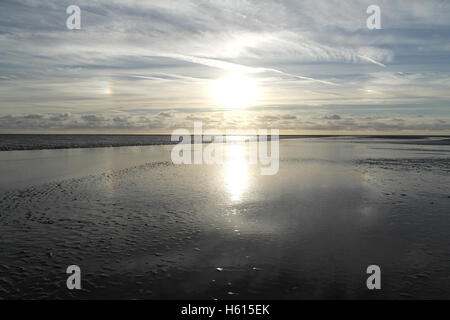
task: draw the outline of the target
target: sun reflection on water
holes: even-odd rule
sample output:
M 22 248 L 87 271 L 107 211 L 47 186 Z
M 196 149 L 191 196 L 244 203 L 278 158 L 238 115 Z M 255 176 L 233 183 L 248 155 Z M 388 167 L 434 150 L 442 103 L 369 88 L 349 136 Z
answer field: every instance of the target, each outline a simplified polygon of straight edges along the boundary
M 247 151 L 245 144 L 228 144 L 225 148 L 225 157 L 226 155 L 224 166 L 224 180 L 225 186 L 227 190 L 232 201 L 240 201 L 242 197 L 248 186 L 249 174 L 248 170 Z

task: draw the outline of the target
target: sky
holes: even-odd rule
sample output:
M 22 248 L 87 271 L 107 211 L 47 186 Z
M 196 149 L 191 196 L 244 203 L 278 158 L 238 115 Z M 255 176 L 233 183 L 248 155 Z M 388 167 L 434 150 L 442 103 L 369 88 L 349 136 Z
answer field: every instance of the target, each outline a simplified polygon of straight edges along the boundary
M 1 0 L 0 5 L 0 133 L 169 133 L 178 128 L 193 129 L 193 121 L 202 121 L 204 128 L 227 129 L 278 129 L 285 134 L 450 134 L 450 0 L 407 1 L 302 1 L 298 0 L 212 1 L 201 0 L 155 1 L 98 0 L 94 1 L 28 0 L 13 1 Z M 81 10 L 81 29 L 68 30 L 66 7 L 76 4 Z M 371 4 L 380 6 L 381 29 L 368 29 L 366 22 L 369 15 L 366 10 Z

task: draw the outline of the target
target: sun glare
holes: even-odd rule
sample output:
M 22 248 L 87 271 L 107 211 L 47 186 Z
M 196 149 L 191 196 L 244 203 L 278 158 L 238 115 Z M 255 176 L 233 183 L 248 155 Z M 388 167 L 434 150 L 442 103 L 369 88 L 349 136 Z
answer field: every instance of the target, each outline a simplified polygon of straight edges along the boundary
M 226 160 L 224 169 L 225 186 L 227 190 L 232 201 L 239 201 L 247 188 L 249 176 L 248 171 L 248 167 L 246 157 L 246 150 L 244 145 L 238 144 L 226 144 L 225 150 Z
M 258 99 L 258 88 L 255 80 L 240 74 L 235 74 L 215 80 L 212 84 L 212 95 L 218 105 L 228 108 L 244 108 L 255 104 Z

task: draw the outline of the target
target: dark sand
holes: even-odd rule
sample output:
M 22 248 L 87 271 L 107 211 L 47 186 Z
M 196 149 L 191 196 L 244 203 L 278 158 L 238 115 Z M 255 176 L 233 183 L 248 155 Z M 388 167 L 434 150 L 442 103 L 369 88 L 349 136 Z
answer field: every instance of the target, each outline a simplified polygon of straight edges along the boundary
M 106 298 L 168 299 L 172 298 L 239 299 L 253 298 L 295 299 L 450 298 L 450 147 L 402 143 L 398 140 L 320 138 L 316 139 L 289 139 L 280 141 L 280 172 L 275 176 L 261 176 L 258 168 L 238 158 L 222 166 L 174 166 L 170 160 L 170 146 L 158 146 L 122 148 L 4 152 L 0 154 L 2 181 L 0 188 L 0 298 L 43 299 L 66 298 L 99 299 Z M 372 264 L 380 265 L 382 272 L 382 290 L 375 292 L 366 289 L 366 267 Z M 66 287 L 66 267 L 72 264 L 80 265 L 82 272 L 82 291 L 69 291 Z M 230 152 L 239 153 L 242 149 L 231 144 Z

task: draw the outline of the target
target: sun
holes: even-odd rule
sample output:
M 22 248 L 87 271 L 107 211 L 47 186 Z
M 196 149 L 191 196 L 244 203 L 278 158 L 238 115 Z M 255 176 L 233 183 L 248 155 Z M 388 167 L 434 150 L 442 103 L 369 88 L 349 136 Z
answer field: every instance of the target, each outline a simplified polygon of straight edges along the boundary
M 226 108 L 244 108 L 255 104 L 258 99 L 259 91 L 255 80 L 244 75 L 238 74 L 233 74 L 213 81 L 211 87 L 212 96 L 217 104 Z

